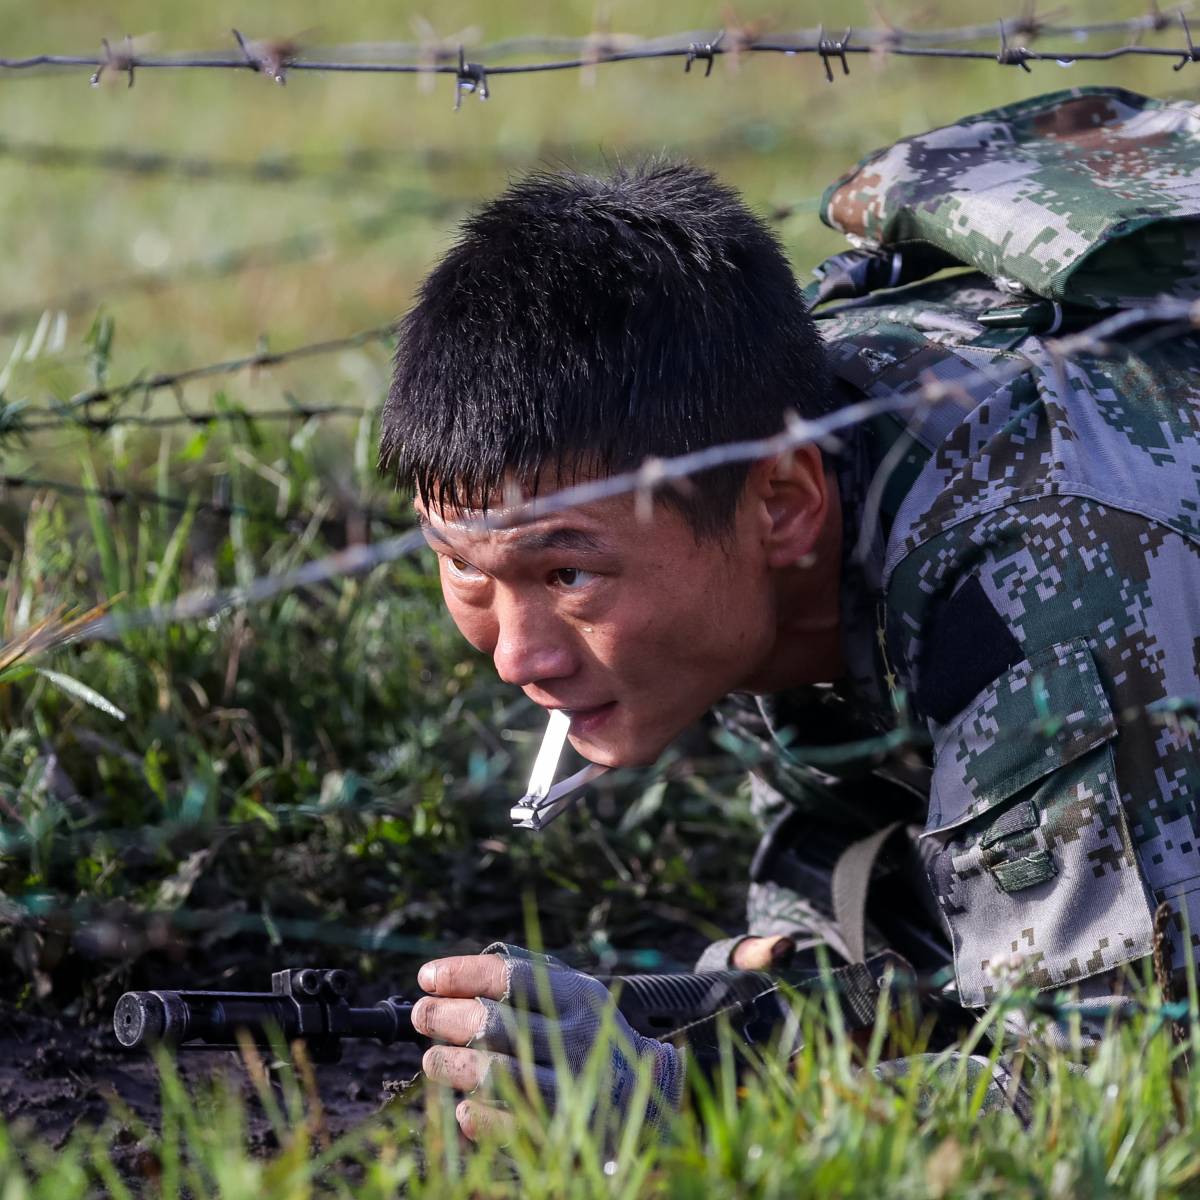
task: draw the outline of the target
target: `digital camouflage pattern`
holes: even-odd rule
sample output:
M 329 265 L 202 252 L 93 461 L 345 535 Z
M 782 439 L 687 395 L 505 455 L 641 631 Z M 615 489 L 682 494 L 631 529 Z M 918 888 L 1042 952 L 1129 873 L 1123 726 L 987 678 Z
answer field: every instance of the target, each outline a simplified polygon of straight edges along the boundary
M 999 108 L 899 142 L 873 154 L 828 189 L 820 206 L 823 220 L 864 246 L 931 247 L 996 279 L 1010 280 L 1045 298 L 1103 307 L 1126 304 L 1161 294 L 1191 299 L 1200 295 L 1200 111 L 1189 101 L 1159 101 L 1116 88 L 1079 88 Z
M 844 514 L 843 626 L 849 673 L 840 683 L 761 698 L 734 697 L 722 709 L 728 744 L 744 755 L 755 776 L 755 800 L 765 817 L 799 813 L 790 837 L 795 862 L 774 846 L 750 888 L 749 932 L 787 932 L 832 946 L 826 872 L 805 870 L 803 846 L 811 828 L 835 829 L 846 842 L 894 820 L 919 823 L 916 840 L 942 923 L 951 937 L 959 1000 L 983 1006 L 1012 969 L 1041 989 L 1082 983 L 1092 995 L 1105 993 L 1120 966 L 1146 958 L 1154 948 L 1154 909 L 1170 902 L 1175 967 L 1200 946 L 1200 340 L 1133 333 L 1116 355 L 1060 362 L 1034 331 L 987 327 L 979 316 L 1013 302 L 1009 291 L 970 272 L 867 297 L 823 315 L 821 325 L 844 399 L 904 397 L 937 379 L 948 397 L 911 417 L 883 416 L 849 434 L 835 462 Z M 1014 107 L 1029 118 L 1063 102 L 1062 96 Z M 1180 108 L 1143 103 L 1152 116 Z
M 1005 298 L 978 275 L 912 286 L 823 320 L 836 375 L 857 394 L 901 397 L 934 377 L 964 388 L 905 428 L 899 418 L 886 417 L 850 437 L 838 461 L 847 533 L 844 615 L 851 679 L 841 685 L 730 705 L 725 718 L 758 772 L 763 807 L 786 800 L 842 820 L 851 834 L 912 813 L 912 794 L 928 794 L 921 845 L 931 884 L 953 941 L 960 998 L 981 1005 L 993 991 L 995 968 L 1017 954 L 1031 980 L 1044 987 L 1071 983 L 1151 953 L 1153 908 L 1169 898 L 1200 931 L 1200 841 L 1194 831 L 1200 794 L 1200 743 L 1192 716 L 1170 700 L 1200 698 L 1200 343 L 1189 336 L 1116 359 L 1076 360 L 1062 376 L 1038 336 L 985 329 L 974 318 Z M 991 621 L 1011 641 L 998 668 L 955 685 L 931 687 L 922 674 L 948 674 L 937 647 L 965 645 Z M 763 881 L 751 930 L 782 932 L 789 914 L 778 882 Z M 999 388 L 977 368 L 1017 360 L 1024 371 Z M 1181 963 L 1182 919 L 1174 930 Z M 887 487 L 879 469 L 890 456 Z

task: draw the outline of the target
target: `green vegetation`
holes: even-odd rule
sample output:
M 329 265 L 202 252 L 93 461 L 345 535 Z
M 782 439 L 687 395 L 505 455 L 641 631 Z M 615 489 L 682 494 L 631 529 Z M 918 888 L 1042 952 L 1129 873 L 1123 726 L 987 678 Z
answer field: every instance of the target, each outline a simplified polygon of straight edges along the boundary
M 312 955 L 354 966 L 369 980 L 405 982 L 429 952 L 522 937 L 524 896 L 537 901 L 546 943 L 588 964 L 686 965 L 707 938 L 735 928 L 753 831 L 734 771 L 700 732 L 653 773 L 608 778 L 593 803 L 539 837 L 509 831 L 506 811 L 527 770 L 541 718 L 464 646 L 442 612 L 431 567 L 420 557 L 200 620 L 74 643 L 68 623 L 99 605 L 119 615 L 288 568 L 404 523 L 405 506 L 375 474 L 373 416 L 387 385 L 387 348 L 371 345 L 90 406 L 88 417 L 218 412 L 214 424 L 18 432 L 89 388 L 352 333 L 393 320 L 452 235 L 453 219 L 431 207 L 485 197 L 522 168 L 660 150 L 706 161 L 764 211 L 808 199 L 870 148 L 968 111 L 1071 84 L 1111 82 L 1160 94 L 1189 81 L 1158 60 L 1020 70 L 869 59 L 829 87 L 817 60 L 762 58 L 684 76 L 679 62 L 601 67 L 595 74 L 496 79 L 488 105 L 469 97 L 454 115 L 450 82 L 295 74 L 282 89 L 253 74 L 142 72 L 131 92 L 120 77 L 90 91 L 86 71 L 0 80 L 0 133 L 5 139 L 249 160 L 296 155 L 332 164 L 333 182 L 247 183 L 29 164 L 0 151 L 0 217 L 9 233 L 0 330 L 0 437 L 5 475 L 75 484 L 110 497 L 10 485 L 0 499 L 0 985 L 24 1007 L 100 1022 L 118 991 L 169 967 L 189 982 L 258 985 L 264 965 Z M 275 1151 L 245 1146 L 242 1099 L 216 1093 L 193 1104 L 167 1069 L 161 1130 L 135 1130 L 128 1115 L 52 1151 L 27 1128 L 0 1129 L 0 1194 L 6 1200 L 122 1193 L 123 1182 L 169 1196 L 441 1195 L 1183 1195 L 1196 1188 L 1197 1082 L 1174 1074 L 1168 1033 L 1153 1016 L 1112 1038 L 1086 1077 L 1053 1062 L 1029 1133 L 1008 1115 L 979 1116 L 980 1091 L 924 1060 L 897 1085 L 855 1069 L 846 1037 L 818 1028 L 795 1066 L 698 1099 L 665 1146 L 646 1148 L 631 1136 L 613 1157 L 587 1150 L 585 1100 L 524 1124 L 512 1148 L 460 1154 L 447 1107 L 437 1100 L 420 1126 L 400 1107 L 334 1145 L 323 1144 L 316 1092 L 287 1073 Z M 229 26 L 320 42 L 412 39 L 421 8 L 372 0 L 332 12 L 312 1 L 167 6 L 130 0 L 118 12 L 62 2 L 5 14 L 5 54 L 87 51 L 104 37 L 155 30 L 158 50 L 226 46 Z M 586 35 L 594 18 L 592 0 L 500 6 L 455 0 L 437 6 L 438 33 L 478 41 L 531 33 Z M 729 21 L 715 9 L 675 0 L 649 7 L 618 0 L 605 7 L 612 30 L 647 35 Z M 841 245 L 804 205 L 779 228 L 799 271 Z M 791 28 L 843 22 L 817 3 L 778 7 L 754 0 L 738 16 Z M 977 0 L 937 13 L 912 3 L 887 10 L 897 24 L 940 24 L 999 15 Z M 365 415 L 264 421 L 255 413 L 330 405 L 365 409 Z M 337 171 L 356 146 L 383 155 L 377 169 L 349 178 Z M 1109 7 L 1091 2 L 1070 15 L 1110 18 Z
M 617 822 L 588 819 L 555 828 L 546 837 L 510 836 L 506 814 L 543 723 L 529 704 L 468 653 L 442 612 L 436 579 L 422 558 L 200 621 L 134 631 L 10 665 L 0 768 L 7 822 L 0 882 L 11 902 L 33 910 L 0 930 L 0 945 L 37 930 L 20 958 L 43 995 L 56 968 L 77 977 L 80 927 L 90 948 L 106 907 L 119 900 L 136 929 L 141 909 L 173 914 L 181 936 L 194 924 L 235 936 L 256 928 L 278 947 L 289 920 L 322 923 L 313 936 L 356 955 L 361 970 L 378 972 L 377 948 L 422 954 L 463 937 L 518 934 L 522 886 L 537 886 L 554 919 L 546 934 L 555 946 L 593 937 L 601 948 L 615 923 L 622 945 L 636 944 L 652 910 L 679 904 L 698 913 L 732 911 L 732 895 L 718 865 L 730 833 L 721 795 L 687 759 L 633 789 L 640 799 Z M 178 445 L 162 440 L 155 469 L 164 495 L 187 495 L 218 462 L 233 502 L 270 515 L 277 480 L 288 512 L 303 508 L 312 518 L 286 524 L 90 499 L 78 506 L 45 494 L 30 508 L 7 576 L 6 635 L 76 610 L 104 595 L 117 614 L 169 602 L 181 589 L 281 570 L 345 542 L 354 529 L 354 498 L 370 481 L 371 421 L 364 419 L 355 438 L 358 462 L 344 501 L 333 495 L 317 442 L 334 432 L 325 424 L 301 421 L 288 441 L 266 435 L 249 416 Z M 101 467 L 85 455 L 83 479 L 97 483 Z M 74 927 L 66 944 L 49 932 L 58 920 Z M 609 807 L 631 787 L 618 781 L 607 789 Z M 114 951 L 120 960 L 137 955 L 127 936 Z
M 247 1148 L 246 1101 L 226 1084 L 186 1093 L 168 1059 L 162 1059 L 162 1127 L 149 1130 L 119 1108 L 102 1129 L 77 1133 L 65 1147 L 53 1152 L 13 1130 L 0 1134 L 0 1185 L 7 1200 L 81 1200 L 103 1190 L 109 1195 L 220 1196 L 227 1200 L 302 1200 L 309 1197 L 541 1197 L 852 1197 L 1178 1197 L 1196 1195 L 1200 1173 L 1195 1151 L 1200 1105 L 1200 1077 L 1180 1072 L 1183 1054 L 1162 1023 L 1149 1017 L 1112 1033 L 1086 1075 L 1071 1069 L 1064 1055 L 1050 1060 L 1027 1129 L 1009 1112 L 983 1110 L 987 1074 L 933 1053 L 909 1060 L 909 1073 L 884 1079 L 870 1070 L 886 1040 L 880 1025 L 864 1057 L 816 1009 L 800 1008 L 806 1045 L 787 1069 L 767 1063 L 735 1085 L 731 1071 L 713 1087 L 695 1086 L 668 1140 L 646 1140 L 635 1117 L 605 1144 L 592 1134 L 593 1084 L 584 1081 L 550 1117 L 536 1104 L 514 1097 L 519 1129 L 507 1144 L 461 1145 L 448 1094 L 426 1094 L 423 1114 L 396 1104 L 340 1139 L 330 1139 L 324 1126 L 320 1096 L 307 1063 L 266 1063 L 251 1051 L 245 1057 L 251 1095 L 269 1112 L 274 1134 L 253 1152 Z M 1189 1055 L 1198 1049 L 1194 1025 Z

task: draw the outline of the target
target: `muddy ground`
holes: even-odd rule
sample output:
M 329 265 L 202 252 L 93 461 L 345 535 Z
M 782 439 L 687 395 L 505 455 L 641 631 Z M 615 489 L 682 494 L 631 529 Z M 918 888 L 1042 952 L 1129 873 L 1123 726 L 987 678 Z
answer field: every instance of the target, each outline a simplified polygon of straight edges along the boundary
M 114 1096 L 151 1127 L 158 1124 L 159 1084 L 156 1067 L 149 1054 L 122 1049 L 108 1024 L 82 1028 L 62 1020 L 29 1014 L 0 1001 L 0 1117 L 57 1149 L 82 1125 L 97 1127 L 112 1118 L 115 1150 L 134 1157 L 139 1153 L 136 1136 L 114 1116 L 110 1098 Z M 410 1079 L 419 1067 L 420 1050 L 410 1045 L 384 1047 L 369 1041 L 346 1042 L 341 1063 L 314 1065 L 328 1132 L 335 1137 L 377 1110 L 396 1081 Z M 186 1084 L 197 1085 L 223 1073 L 246 1098 L 251 1148 L 271 1149 L 275 1136 L 255 1099 L 253 1089 L 237 1054 L 229 1051 L 185 1050 L 178 1055 L 179 1072 Z
M 240 941 L 218 950 L 178 947 L 175 954 L 151 956 L 129 970 L 108 972 L 80 959 L 56 978 L 48 999 L 19 1004 L 3 997 L 28 995 L 28 983 L 0 961 L 0 1122 L 41 1144 L 60 1149 L 77 1129 L 105 1127 L 115 1163 L 132 1182 L 145 1175 L 138 1162 L 146 1153 L 135 1130 L 119 1115 L 122 1105 L 150 1129 L 159 1128 L 160 1086 L 157 1068 L 150 1053 L 123 1049 L 112 1030 L 113 1004 L 126 988 L 205 988 L 251 990 L 263 988 L 263 965 L 272 961 L 268 948 Z M 371 1040 L 343 1041 L 343 1059 L 337 1064 L 313 1063 L 327 1135 L 334 1139 L 376 1112 L 418 1074 L 421 1049 L 413 1044 L 380 1045 Z M 245 1100 L 249 1149 L 266 1154 L 273 1149 L 276 1139 L 239 1055 L 231 1051 L 183 1048 L 176 1055 L 179 1073 L 185 1085 L 198 1090 L 221 1075 Z M 679 962 L 693 962 L 705 940 L 693 930 L 676 927 L 662 938 L 662 952 Z M 388 986 L 378 979 L 355 998 L 356 1005 L 367 1005 L 397 990 L 413 999 L 420 994 L 413 981 L 417 959 Z M 297 950 L 289 957 L 294 961 L 321 961 L 321 953 Z M 422 1108 L 420 1088 L 406 1102 Z M 81 1020 L 67 1016 L 78 1008 L 87 1014 Z M 464 952 L 481 948 L 481 942 L 462 945 Z

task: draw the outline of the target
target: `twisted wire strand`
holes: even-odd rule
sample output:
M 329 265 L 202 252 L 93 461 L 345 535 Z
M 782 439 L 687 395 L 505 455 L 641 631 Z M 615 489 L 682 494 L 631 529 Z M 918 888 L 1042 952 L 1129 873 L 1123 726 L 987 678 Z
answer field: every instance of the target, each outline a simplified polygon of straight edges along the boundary
M 716 445 L 668 459 L 649 459 L 638 468 L 564 488 L 462 524 L 465 531 L 484 532 L 517 527 L 577 507 L 632 493 L 648 507 L 656 490 L 671 486 L 687 488 L 690 477 L 721 466 L 778 456 L 808 444 L 836 445 L 837 433 L 884 413 L 909 412 L 959 396 L 975 381 L 999 386 L 1025 371 L 1025 361 L 1017 359 L 1001 365 L 981 367 L 957 380 L 953 388 L 932 379 L 910 394 L 852 403 L 818 420 L 793 419 L 782 432 L 769 437 Z M 309 587 L 342 575 L 361 574 L 413 553 L 426 545 L 423 533 L 417 530 L 367 546 L 352 546 L 284 573 L 263 575 L 245 585 L 220 591 L 196 591 L 180 597 L 173 605 L 131 613 L 106 614 L 80 627 L 71 640 L 119 637 L 124 630 L 213 616 L 231 608 L 264 602 L 292 589 Z M 1163 297 L 1136 308 L 1121 311 L 1083 330 L 1045 344 L 1059 364 L 1084 353 L 1102 357 L 1113 354 L 1115 340 L 1142 326 L 1153 326 L 1152 338 L 1159 338 L 1169 331 L 1188 331 L 1200 327 L 1200 303 Z
M 283 238 L 197 257 L 170 270 L 141 272 L 84 285 L 66 293 L 0 312 L 0 333 L 13 333 L 36 321 L 46 312 L 74 315 L 93 310 L 114 295 L 125 293 L 153 294 L 190 283 L 227 278 L 254 270 L 308 261 L 347 241 L 352 245 L 368 245 L 390 235 L 404 218 L 417 216 L 440 220 L 463 210 L 469 202 L 465 199 L 444 199 L 418 193 L 395 198 L 385 210 L 327 226 L 298 231 Z
M 287 529 L 305 529 L 314 521 L 325 523 L 348 519 L 359 519 L 399 530 L 412 528 L 414 519 L 369 506 L 357 506 L 349 510 L 321 513 L 303 509 L 290 509 L 281 512 L 239 504 L 173 496 L 143 489 L 120 487 L 89 487 L 65 480 L 24 475 L 0 474 L 0 492 L 7 490 L 47 492 L 77 499 L 99 499 L 116 506 L 154 507 L 180 513 L 202 513 L 215 518 L 228 520 L 236 518 Z
M 603 64 L 684 58 L 686 71 L 699 59 L 710 75 L 714 58 L 726 55 L 759 54 L 819 56 L 832 83 L 831 57 L 849 74 L 847 56 L 880 55 L 966 61 L 989 61 L 1028 70 L 1031 62 L 1107 61 L 1130 56 L 1174 58 L 1178 67 L 1200 61 L 1183 10 L 1167 15 L 1153 3 L 1145 15 L 1125 20 L 1073 25 L 1053 24 L 1028 7 L 1022 15 L 990 23 L 924 31 L 890 27 L 856 30 L 848 27 L 840 37 L 827 37 L 826 27 L 771 36 L 752 28 L 679 32 L 647 39 L 611 34 L 594 34 L 581 39 L 523 38 L 482 46 L 471 52 L 479 61 L 466 61 L 464 45 L 445 38 L 415 43 L 360 43 L 309 51 L 290 38 L 248 39 L 235 29 L 236 51 L 202 53 L 141 54 L 130 37 L 114 46 L 105 40 L 102 53 L 88 55 L 52 53 L 0 58 L 0 71 L 14 73 L 43 68 L 93 68 L 92 82 L 97 85 L 105 74 L 125 75 L 131 87 L 137 70 L 227 70 L 258 72 L 282 84 L 290 72 L 378 74 L 446 75 L 454 77 L 456 109 L 465 91 L 489 98 L 488 77 L 592 69 Z M 1125 34 L 1132 41 L 1103 50 L 1082 50 L 1073 45 L 1044 52 L 1010 44 L 1010 38 L 1063 38 L 1075 43 L 1097 36 Z M 1162 33 L 1179 25 L 1186 44 L 1173 46 L 1143 45 L 1138 39 L 1147 32 Z M 518 63 L 495 61 L 535 52 L 560 56 Z M 997 37 L 999 44 L 995 49 L 972 48 L 963 44 Z
M 296 406 L 272 412 L 183 412 L 178 415 L 157 416 L 108 412 L 96 415 L 91 410 L 100 403 L 111 404 L 169 389 L 179 398 L 182 385 L 198 380 L 235 374 L 249 370 L 272 368 L 301 360 L 392 341 L 395 327 L 390 324 L 366 329 L 350 335 L 302 344 L 283 351 L 259 350 L 251 354 L 169 372 L 159 372 L 114 385 L 99 385 L 81 392 L 63 404 L 45 408 L 24 407 L 7 416 L 8 431 L 23 433 L 78 427 L 106 430 L 120 424 L 157 426 L 167 424 L 206 424 L 216 421 L 309 418 L 316 416 L 343 415 L 361 416 L 366 411 L 360 407 L 331 405 L 310 407 Z

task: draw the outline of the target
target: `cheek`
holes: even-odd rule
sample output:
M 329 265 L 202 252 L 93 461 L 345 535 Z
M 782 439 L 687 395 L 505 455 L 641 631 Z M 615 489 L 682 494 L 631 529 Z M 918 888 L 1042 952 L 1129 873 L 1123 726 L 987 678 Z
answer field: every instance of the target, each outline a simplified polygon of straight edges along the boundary
M 687 587 L 677 587 L 678 574 L 665 574 L 636 590 L 590 635 L 584 630 L 583 638 L 597 661 L 626 675 L 653 681 L 654 691 L 684 685 L 713 668 L 723 672 L 726 658 L 739 656 L 753 638 L 749 628 L 755 607 L 743 588 L 731 588 L 728 577 L 717 579 L 703 573 L 692 577 Z
M 674 589 L 660 596 L 649 622 L 660 645 L 668 649 L 680 669 L 692 677 L 714 683 L 731 673 L 739 674 L 747 658 L 760 654 L 770 637 L 772 608 L 764 578 L 749 567 L 743 570 L 728 569 L 723 565 L 696 574 L 687 590 Z
M 442 587 L 444 602 L 449 613 L 456 626 L 465 639 L 476 649 L 489 655 L 493 652 L 497 635 L 495 619 L 489 606 L 467 603 L 455 595 L 452 588 L 447 586 L 443 579 Z

